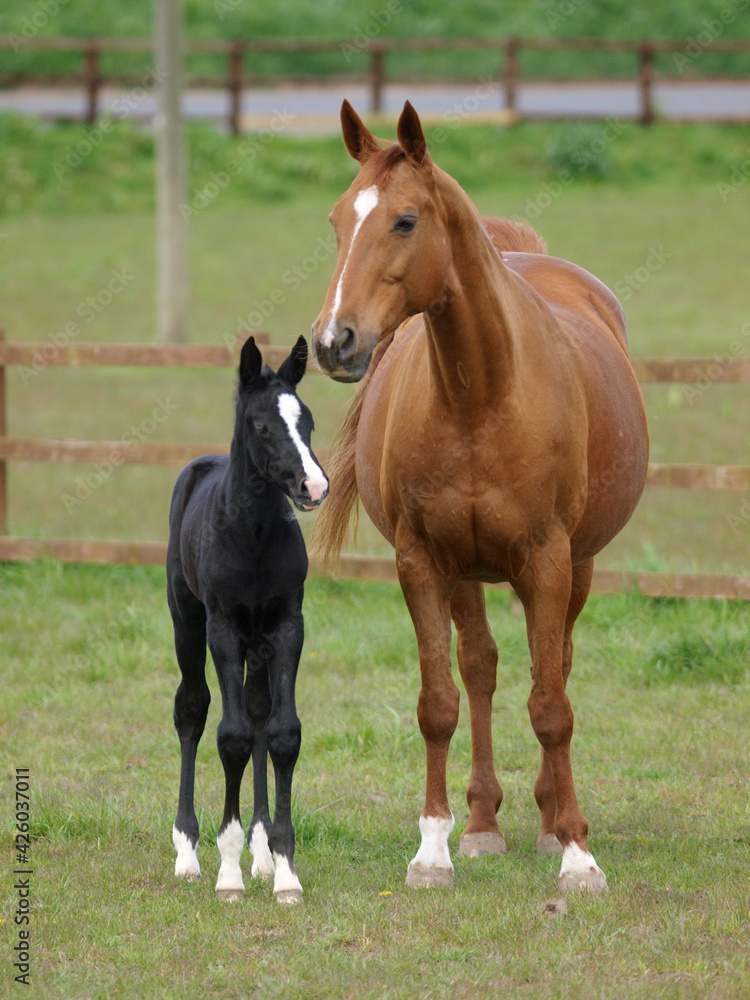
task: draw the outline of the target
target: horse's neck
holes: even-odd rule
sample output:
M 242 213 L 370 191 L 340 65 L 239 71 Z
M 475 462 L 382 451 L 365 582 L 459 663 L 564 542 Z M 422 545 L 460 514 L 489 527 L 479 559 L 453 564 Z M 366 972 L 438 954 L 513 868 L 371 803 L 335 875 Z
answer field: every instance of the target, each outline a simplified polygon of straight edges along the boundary
M 446 292 L 446 300 L 425 315 L 431 365 L 437 390 L 453 408 L 460 408 L 469 415 L 473 412 L 481 414 L 490 402 L 496 402 L 512 389 L 517 348 L 514 317 L 517 295 L 515 278 L 504 265 L 469 198 L 456 183 L 445 175 L 450 184 L 445 183 L 442 202 L 447 206 L 446 217 L 450 234 L 453 264 L 451 280 Z
M 259 518 L 260 503 L 252 501 L 264 495 L 269 485 L 261 476 L 259 471 L 235 435 L 230 446 L 229 461 L 221 485 L 221 499 L 230 521 L 243 531 L 256 523 Z

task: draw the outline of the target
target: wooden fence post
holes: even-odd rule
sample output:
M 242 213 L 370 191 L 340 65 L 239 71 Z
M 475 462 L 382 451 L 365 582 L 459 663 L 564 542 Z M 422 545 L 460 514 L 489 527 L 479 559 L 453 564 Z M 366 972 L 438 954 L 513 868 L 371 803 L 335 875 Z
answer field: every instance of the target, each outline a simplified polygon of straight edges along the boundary
M 373 44 L 371 52 L 371 69 L 370 73 L 371 87 L 371 109 L 373 113 L 379 113 L 382 109 L 382 94 L 384 79 L 384 50 L 378 44 Z
M 518 79 L 518 51 L 520 47 L 520 43 L 518 39 L 514 38 L 508 38 L 506 44 L 506 52 L 504 72 L 505 84 L 506 108 L 508 112 L 516 113 L 516 90 Z
M 639 81 L 641 93 L 641 106 L 640 123 L 649 124 L 653 122 L 654 117 L 652 101 L 653 68 L 654 48 L 650 43 L 645 43 L 639 47 L 640 61 Z
M 228 85 L 230 96 L 230 114 L 229 123 L 232 133 L 236 135 L 240 133 L 240 124 L 243 66 L 243 47 L 241 42 L 234 42 L 231 47 L 229 68 Z
M 0 459 L 0 535 L 8 535 L 8 507 L 7 484 L 7 463 L 5 459 Z M 0 439 L 7 434 L 6 411 L 7 406 L 6 391 L 6 368 L 4 363 L 0 361 Z M 0 342 L 5 341 L 5 331 L 0 328 Z
M 98 92 L 101 81 L 100 75 L 99 54 L 98 44 L 93 42 L 86 48 L 86 58 L 84 74 L 84 85 L 86 94 L 87 106 L 86 121 L 91 124 L 96 120 L 98 109 Z

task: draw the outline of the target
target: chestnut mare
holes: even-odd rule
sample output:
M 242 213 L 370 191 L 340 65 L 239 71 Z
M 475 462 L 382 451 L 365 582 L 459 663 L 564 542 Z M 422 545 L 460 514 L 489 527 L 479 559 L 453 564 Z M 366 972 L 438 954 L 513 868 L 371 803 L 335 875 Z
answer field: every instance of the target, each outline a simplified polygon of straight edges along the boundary
M 346 101 L 341 112 L 345 148 L 361 164 L 360 173 L 330 214 L 338 239 L 338 260 L 324 306 L 313 327 L 313 346 L 321 368 L 335 380 L 356 381 L 368 374 L 351 406 L 330 461 L 331 492 L 317 525 L 317 551 L 330 559 L 338 554 L 358 494 L 371 520 L 395 548 L 399 578 L 416 633 L 421 673 L 418 718 L 426 747 L 426 802 L 420 819 L 421 845 L 408 870 L 408 886 L 450 885 L 454 874 L 447 842 L 454 825 L 446 788 L 446 760 L 459 709 L 459 693 L 450 669 L 451 617 L 457 629 L 457 657 L 470 705 L 472 749 L 468 820 L 458 853 L 473 856 L 507 850 L 495 816 L 503 796 L 494 769 L 491 736 L 491 703 L 496 684 L 497 648 L 487 623 L 482 582 L 508 581 L 524 606 L 532 666 L 528 711 L 542 754 L 534 793 L 542 815 L 538 850 L 562 854 L 561 889 L 604 889 L 607 881 L 587 847 L 588 825 L 576 799 L 570 755 L 573 715 L 565 687 L 572 661 L 572 628 L 588 597 L 595 555 L 627 524 L 642 493 L 647 470 L 648 442 L 644 405 L 628 356 L 624 314 L 615 296 L 595 277 L 571 263 L 552 257 L 530 226 L 481 217 L 458 183 L 432 163 L 416 111 L 407 101 L 397 125 L 398 143 L 383 148 Z

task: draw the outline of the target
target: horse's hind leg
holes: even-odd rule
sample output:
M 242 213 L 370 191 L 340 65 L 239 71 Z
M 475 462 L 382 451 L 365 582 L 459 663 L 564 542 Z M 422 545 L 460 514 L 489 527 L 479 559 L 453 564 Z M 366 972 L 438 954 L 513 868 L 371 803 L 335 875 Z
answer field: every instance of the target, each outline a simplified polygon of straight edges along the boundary
M 173 830 L 173 841 L 177 854 L 174 875 L 190 878 L 197 878 L 201 874 L 196 852 L 199 835 L 199 828 L 194 806 L 194 781 L 197 746 L 204 730 L 210 699 L 210 695 L 205 676 L 206 642 L 205 612 L 202 604 L 190 595 L 178 604 L 170 598 L 174 629 L 175 647 L 182 678 L 174 701 L 174 722 L 181 744 L 181 770 L 178 811 Z
M 254 798 L 253 803 L 253 814 L 248 834 L 248 845 L 253 857 L 252 877 L 272 878 L 274 874 L 274 865 L 268 842 L 268 836 L 271 824 L 268 805 L 267 770 L 268 747 L 266 726 L 271 707 L 271 697 L 269 683 L 269 667 L 273 652 L 272 647 L 259 636 L 250 646 L 247 657 L 247 671 L 245 684 L 246 702 L 253 729 L 253 745 L 252 749 Z
M 208 642 L 216 669 L 222 696 L 222 718 L 217 729 L 217 744 L 225 775 L 225 800 L 223 817 L 216 843 L 221 856 L 221 864 L 215 888 L 217 895 L 230 901 L 240 899 L 245 892 L 240 863 L 241 852 L 245 839 L 240 817 L 240 789 L 243 775 L 252 750 L 253 732 L 245 701 L 244 676 L 246 648 L 234 626 L 219 614 L 212 614 L 208 621 Z
M 535 786 L 535 797 L 541 812 L 541 828 L 536 847 L 541 853 L 562 854 L 563 849 L 554 832 L 556 806 L 554 784 L 551 767 L 544 747 L 542 747 L 540 768 Z M 590 559 L 572 569 L 572 585 L 565 626 L 562 664 L 563 668 L 563 681 L 566 685 L 571 670 L 573 650 L 572 634 L 575 623 L 587 601 L 592 579 L 594 560 Z
M 555 532 L 550 529 L 544 544 L 534 548 L 522 573 L 513 584 L 525 608 L 529 641 L 532 658 L 532 686 L 528 706 L 532 726 L 544 751 L 546 764 L 551 774 L 555 800 L 554 834 L 564 849 L 559 882 L 561 889 L 606 889 L 606 880 L 587 847 L 588 825 L 577 801 L 570 758 L 570 745 L 573 729 L 573 713 L 565 688 L 563 657 L 572 593 L 572 572 L 569 540 L 561 528 Z
M 467 795 L 470 812 L 466 827 L 460 838 L 459 855 L 475 857 L 485 854 L 503 854 L 507 848 L 497 823 L 496 814 L 502 801 L 503 793 L 496 776 L 493 758 L 491 728 L 492 697 L 496 687 L 497 647 L 490 631 L 485 608 L 484 589 L 482 583 L 462 582 L 456 587 L 451 602 L 451 614 L 457 630 L 457 655 L 460 671 L 468 696 L 470 709 L 472 752 L 471 774 Z

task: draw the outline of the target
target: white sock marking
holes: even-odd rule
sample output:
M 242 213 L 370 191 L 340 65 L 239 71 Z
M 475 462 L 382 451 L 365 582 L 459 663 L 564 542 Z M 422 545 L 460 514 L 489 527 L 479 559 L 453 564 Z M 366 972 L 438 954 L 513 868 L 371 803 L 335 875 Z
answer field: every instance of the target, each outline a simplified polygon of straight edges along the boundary
M 173 826 L 172 837 L 177 856 L 175 864 L 175 876 L 179 877 L 196 878 L 200 876 L 200 868 L 196 852 L 186 834 Z
M 357 236 L 364 221 L 378 203 L 379 197 L 379 189 L 374 185 L 359 192 L 354 203 L 354 208 L 357 219 L 344 265 L 338 280 L 333 306 L 329 323 L 322 338 L 322 344 L 326 349 L 332 345 L 335 334 L 335 324 L 341 302 L 344 277 Z
M 239 821 L 234 819 L 217 838 L 217 844 L 221 857 L 221 864 L 216 884 L 216 890 L 228 891 L 233 890 L 244 892 L 244 884 L 240 864 L 241 851 L 244 844 L 244 831 Z
M 296 396 L 290 393 L 282 393 L 278 398 L 278 405 L 280 414 L 286 425 L 291 439 L 298 450 L 306 477 L 306 486 L 311 498 L 315 502 L 320 501 L 328 487 L 328 482 L 323 472 L 313 459 L 309 450 L 301 439 L 297 426 L 301 411 L 300 403 Z
M 293 871 L 288 860 L 285 856 L 274 853 L 273 858 L 275 863 L 274 894 L 276 895 L 286 892 L 303 892 L 302 887 L 297 876 Z
M 455 819 L 451 813 L 450 819 L 420 816 L 419 825 L 422 838 L 420 847 L 411 864 L 453 870 L 448 844 L 448 838 L 455 825 Z
M 564 848 L 560 876 L 587 874 L 593 870 L 597 872 L 601 872 L 596 863 L 594 858 L 587 850 L 583 850 L 578 844 L 573 841 L 568 846 Z
M 253 878 L 260 876 L 264 878 L 268 878 L 274 876 L 274 862 L 269 847 L 267 833 L 262 823 L 258 822 L 253 827 L 249 844 L 249 848 L 253 856 L 253 863 L 251 873 Z

